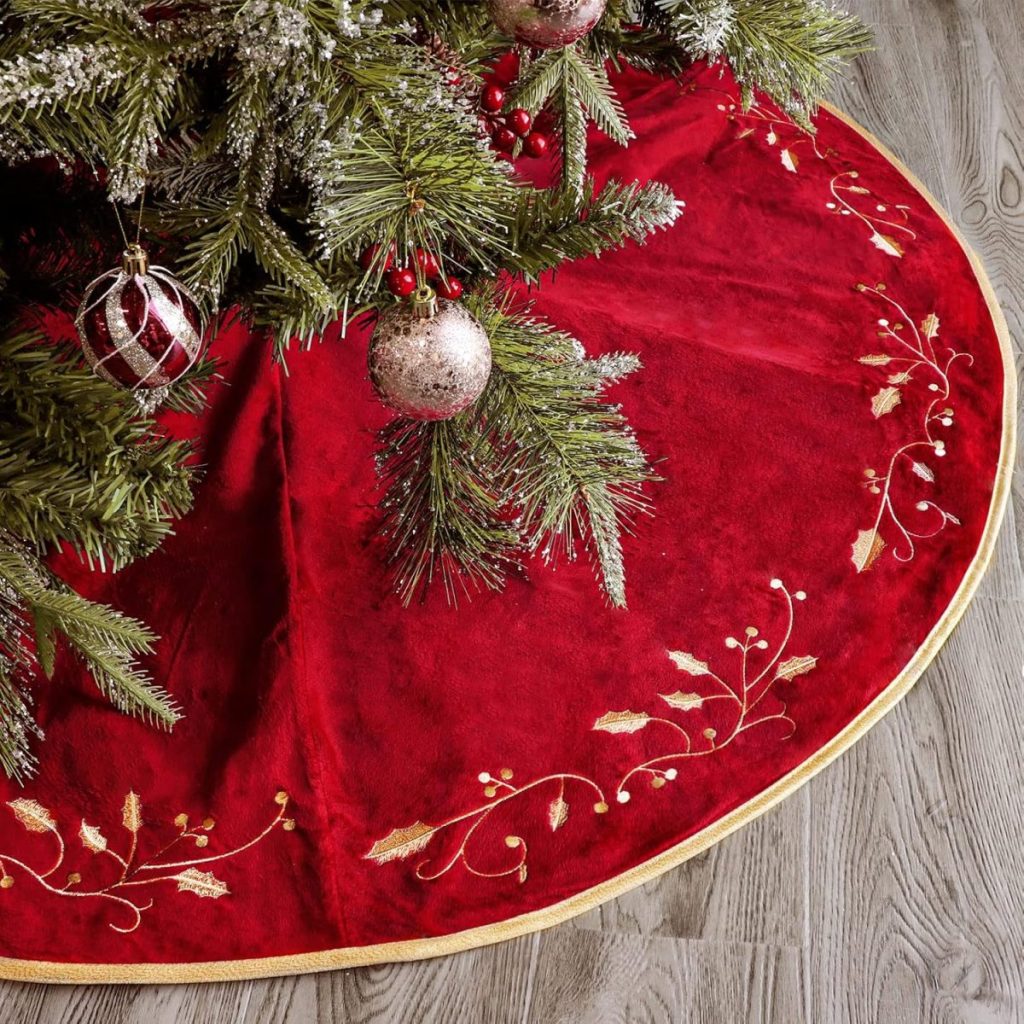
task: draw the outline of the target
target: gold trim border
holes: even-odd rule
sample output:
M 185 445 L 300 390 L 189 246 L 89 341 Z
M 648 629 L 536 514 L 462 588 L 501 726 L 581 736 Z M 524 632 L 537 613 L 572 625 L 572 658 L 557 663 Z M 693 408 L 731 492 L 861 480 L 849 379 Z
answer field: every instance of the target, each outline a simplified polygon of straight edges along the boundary
M 871 133 L 829 103 L 821 105 L 867 141 L 907 179 L 945 223 L 968 258 L 987 303 L 999 341 L 1004 367 L 1003 427 L 1000 454 L 989 513 L 979 547 L 953 599 L 915 655 L 889 686 L 836 736 L 780 780 L 700 832 L 639 865 L 556 904 L 502 921 L 443 936 L 280 956 L 222 961 L 175 963 L 61 963 L 0 957 L 0 979 L 65 984 L 116 984 L 216 982 L 300 974 L 394 962 L 427 959 L 511 939 L 557 925 L 645 883 L 707 849 L 789 796 L 856 742 L 906 695 L 948 638 L 965 611 L 991 559 L 1008 498 L 1016 443 L 1016 373 L 1008 327 L 982 262 L 945 211 L 913 172 Z

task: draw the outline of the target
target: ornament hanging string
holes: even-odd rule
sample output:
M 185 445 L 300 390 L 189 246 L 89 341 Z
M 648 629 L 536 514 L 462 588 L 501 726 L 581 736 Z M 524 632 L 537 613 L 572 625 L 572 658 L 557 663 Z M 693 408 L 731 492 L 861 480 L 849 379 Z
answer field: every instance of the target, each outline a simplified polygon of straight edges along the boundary
M 141 242 L 142 220 L 145 206 L 146 196 L 146 183 L 144 179 L 140 195 L 139 209 L 137 214 L 136 235 L 134 244 L 135 248 L 141 248 Z M 126 250 L 130 249 L 132 245 L 129 241 L 122 216 L 116 202 L 112 204 L 117 221 L 124 244 Z M 136 170 L 143 171 L 144 169 L 140 167 L 135 167 Z

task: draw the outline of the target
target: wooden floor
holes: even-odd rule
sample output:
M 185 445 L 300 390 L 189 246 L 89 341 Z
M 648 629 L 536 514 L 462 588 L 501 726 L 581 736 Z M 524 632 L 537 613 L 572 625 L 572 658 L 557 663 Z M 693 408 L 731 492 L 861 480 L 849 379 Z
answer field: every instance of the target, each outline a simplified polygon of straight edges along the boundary
M 306 1022 L 408 1024 L 616 1024 L 768 1021 L 791 1024 L 1024 1021 L 1024 569 L 1024 477 L 1020 472 L 993 566 L 955 635 L 907 699 L 851 751 L 786 802 L 705 854 L 617 902 L 543 934 L 438 961 L 263 982 L 157 988 L 60 988 L 0 984 L 0 1023 L 7 1024 Z M 877 31 L 878 52 L 861 60 L 836 91 L 837 103 L 886 141 L 939 197 L 985 261 L 1013 332 L 1018 359 L 1024 339 L 1024 2 L 1020 0 L 847 0 Z

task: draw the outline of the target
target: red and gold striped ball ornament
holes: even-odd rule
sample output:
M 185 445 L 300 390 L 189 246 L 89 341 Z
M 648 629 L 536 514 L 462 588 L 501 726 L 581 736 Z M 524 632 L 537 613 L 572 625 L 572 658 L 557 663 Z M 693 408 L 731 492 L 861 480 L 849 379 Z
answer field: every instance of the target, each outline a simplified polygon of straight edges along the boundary
M 118 386 L 137 393 L 144 406 L 155 407 L 166 393 L 166 389 L 190 369 L 200 357 L 205 346 L 202 317 L 193 295 L 165 268 L 149 265 L 145 251 L 139 245 L 131 245 L 124 251 L 122 266 L 98 277 L 88 285 L 75 321 L 82 348 L 90 366 L 99 377 Z

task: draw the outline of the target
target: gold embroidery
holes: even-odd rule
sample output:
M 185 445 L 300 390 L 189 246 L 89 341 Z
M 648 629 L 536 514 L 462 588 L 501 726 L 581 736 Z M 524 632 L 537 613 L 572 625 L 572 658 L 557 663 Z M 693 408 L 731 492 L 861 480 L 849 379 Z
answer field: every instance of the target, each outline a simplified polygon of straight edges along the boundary
M 797 727 L 783 702 L 776 697 L 779 707 L 766 713 L 764 702 L 779 680 L 790 681 L 813 670 L 817 664 L 817 658 L 808 654 L 784 658 L 792 638 L 795 617 L 794 601 L 804 602 L 806 595 L 802 590 L 791 594 L 780 579 L 773 579 L 769 585 L 784 597 L 787 619 L 783 637 L 772 655 L 758 669 L 753 666 L 754 658 L 771 647 L 755 626 L 746 627 L 741 638 L 729 635 L 725 640 L 726 647 L 739 653 L 738 673 L 731 680 L 713 671 L 708 663 L 687 652 L 667 651 L 668 656 L 680 672 L 709 683 L 700 690 L 658 694 L 667 706 L 683 716 L 681 720 L 644 712 L 610 712 L 595 721 L 593 729 L 610 733 L 634 733 L 651 726 L 661 727 L 678 736 L 681 748 L 642 761 L 627 771 L 620 779 L 616 788 L 616 800 L 626 804 L 631 798 L 629 782 L 639 775 L 647 776 L 653 789 L 658 790 L 678 777 L 678 765 L 688 760 L 710 756 L 726 748 L 741 734 L 769 722 L 779 721 L 789 726 L 788 738 Z M 708 706 L 722 701 L 728 710 L 725 734 L 711 724 L 722 725 L 721 717 L 707 715 Z
M 423 850 L 441 833 L 456 826 L 465 826 L 454 854 L 444 860 L 440 867 L 429 868 L 432 862 L 429 857 L 421 860 L 414 870 L 418 879 L 433 882 L 460 864 L 472 874 L 481 878 L 498 878 L 514 875 L 524 884 L 528 875 L 528 847 L 525 839 L 519 834 L 506 834 L 503 838 L 504 847 L 515 852 L 510 866 L 485 871 L 471 862 L 472 842 L 497 808 L 549 783 L 557 784 L 557 788 L 547 805 L 547 825 L 553 833 L 568 821 L 571 806 L 566 794 L 568 784 L 575 783 L 598 798 L 590 807 L 595 814 L 605 814 L 608 808 L 603 792 L 594 781 L 584 776 L 568 773 L 549 775 L 517 787 L 512 781 L 514 774 L 511 769 L 503 768 L 496 776 L 484 771 L 478 777 L 485 797 L 491 802 L 437 824 L 428 824 L 420 821 L 403 828 L 397 828 L 375 843 L 363 857 L 382 865 L 393 860 L 404 860 Z
M 65 863 L 66 849 L 64 837 L 53 814 L 34 799 L 20 798 L 7 802 L 16 818 L 31 833 L 52 834 L 57 843 L 56 860 L 45 870 L 37 870 L 11 855 L 0 853 L 0 888 L 9 889 L 15 885 L 15 876 L 8 868 L 18 868 L 47 891 L 55 895 L 106 900 L 126 909 L 131 914 L 131 924 L 126 928 L 110 922 L 111 929 L 128 934 L 140 926 L 142 912 L 150 908 L 154 902 L 140 903 L 126 894 L 136 887 L 150 886 L 162 882 L 176 882 L 178 892 L 189 892 L 199 897 L 216 899 L 229 894 L 229 886 L 210 871 L 201 871 L 198 866 L 231 858 L 257 844 L 279 825 L 289 831 L 295 828 L 294 819 L 284 817 L 289 801 L 289 795 L 281 790 L 274 798 L 280 809 L 269 825 L 247 842 L 226 852 L 168 862 L 167 855 L 184 841 L 190 841 L 201 850 L 209 844 L 209 833 L 216 825 L 211 816 L 190 829 L 188 816 L 180 813 L 174 820 L 178 835 L 146 861 L 136 864 L 138 837 L 143 825 L 141 799 L 132 791 L 125 796 L 122 812 L 122 825 L 131 837 L 126 855 L 117 854 L 99 827 L 82 820 L 77 834 L 84 848 L 96 856 L 107 855 L 120 865 L 119 877 L 111 884 L 95 889 L 77 889 L 83 880 L 80 872 L 70 872 L 60 887 L 53 877 Z
M 717 109 L 725 113 L 728 120 L 741 126 L 737 138 L 746 138 L 764 132 L 763 139 L 769 147 L 777 147 L 782 166 L 791 173 L 799 173 L 800 159 L 797 151 L 800 146 L 808 147 L 817 159 L 822 160 L 828 155 L 820 150 L 816 136 L 801 127 L 783 113 L 774 113 L 763 105 L 755 104 L 745 109 L 741 103 L 729 96 L 729 102 L 717 104 Z
M 870 240 L 878 249 L 895 258 L 901 258 L 905 251 L 903 245 L 891 234 L 897 231 L 905 240 L 916 240 L 916 233 L 908 226 L 910 207 L 902 204 L 889 204 L 881 200 L 869 189 L 859 183 L 859 171 L 852 170 L 836 174 L 831 180 L 830 189 L 832 200 L 826 203 L 826 207 L 838 216 L 851 216 L 861 221 L 871 231 Z M 865 203 L 872 206 L 870 212 L 864 208 Z
M 848 170 L 834 174 L 829 185 L 831 198 L 824 205 L 837 216 L 856 218 L 870 230 L 870 241 L 881 251 L 895 258 L 904 256 L 906 242 L 916 240 L 917 235 L 909 226 L 910 206 L 887 203 L 862 184 L 858 170 Z M 758 137 L 771 147 L 777 147 L 781 164 L 790 173 L 799 173 L 800 160 L 797 150 L 802 146 L 821 162 L 837 156 L 833 147 L 822 151 L 815 134 L 804 129 L 782 112 L 774 112 L 763 105 L 755 104 L 745 109 L 740 101 L 724 90 L 712 89 L 725 96 L 727 101 L 718 103 L 716 108 L 726 115 L 727 120 L 741 126 L 737 138 Z
M 751 652 L 768 651 L 769 644 L 754 627 L 747 627 L 742 640 L 726 637 L 726 647 L 740 651 L 739 678 L 732 684 L 713 672 L 707 663 L 682 650 L 666 652 L 678 670 L 698 678 L 708 678 L 714 685 L 710 692 L 679 690 L 658 695 L 671 709 L 689 717 L 716 701 L 727 700 L 735 714 L 723 738 L 704 715 L 693 725 L 683 725 L 673 719 L 644 712 L 610 711 L 598 718 L 591 729 L 611 734 L 634 734 L 654 724 L 672 729 L 685 743 L 684 748 L 642 762 L 621 777 L 615 791 L 617 803 L 624 804 L 631 798 L 625 783 L 640 772 L 650 776 L 653 789 L 660 789 L 679 775 L 673 763 L 721 751 L 742 733 L 771 721 L 782 721 L 796 729 L 783 704 L 767 714 L 763 703 L 779 680 L 789 681 L 816 668 L 818 658 L 808 655 L 785 657 L 794 629 L 794 601 L 806 600 L 804 591 L 789 592 L 780 579 L 773 579 L 769 585 L 784 596 L 788 617 L 784 636 L 774 653 L 756 673 L 751 666 Z M 594 814 L 605 814 L 610 808 L 598 783 L 586 776 L 568 773 L 548 775 L 521 786 L 514 786 L 512 770 L 505 768 L 497 776 L 485 771 L 477 777 L 489 802 L 435 825 L 420 821 L 395 829 L 374 843 L 364 857 L 381 865 L 396 860 L 405 860 L 425 849 L 438 834 L 460 825 L 463 829 L 454 853 L 446 857 L 439 867 L 432 867 L 430 858 L 419 861 L 414 872 L 421 881 L 435 881 L 460 864 L 474 876 L 490 879 L 516 875 L 521 884 L 527 880 L 528 845 L 522 834 L 504 834 L 504 846 L 515 853 L 509 865 L 488 871 L 471 862 L 471 843 L 497 808 L 549 783 L 558 785 L 547 805 L 546 822 L 553 833 L 565 825 L 571 810 L 566 787 L 573 782 L 599 799 L 590 806 Z
M 898 487 L 905 477 L 900 471 L 906 469 L 927 485 L 935 483 L 935 470 L 924 459 L 928 454 L 940 459 L 946 455 L 946 441 L 937 435 L 939 429 L 953 427 L 955 413 L 950 401 L 952 367 L 961 358 L 973 366 L 973 355 L 938 343 L 940 320 L 933 311 L 924 317 L 918 326 L 901 305 L 887 295 L 884 282 L 873 287 L 859 283 L 857 290 L 878 300 L 888 307 L 891 316 L 878 319 L 878 336 L 889 350 L 860 356 L 859 363 L 887 372 L 886 382 L 872 398 L 872 413 L 877 418 L 891 414 L 902 402 L 904 390 L 917 382 L 918 372 L 928 377 L 927 390 L 932 396 L 925 410 L 920 434 L 893 451 L 883 476 L 871 467 L 865 469 L 862 485 L 870 494 L 879 496 L 878 511 L 870 528 L 860 530 L 852 548 L 851 559 L 858 573 L 870 569 L 885 549 L 886 541 L 882 534 L 883 525 L 889 524 L 898 534 L 891 554 L 898 561 L 909 562 L 916 554 L 915 541 L 934 537 L 949 524 L 961 525 L 958 518 L 929 499 L 916 502 L 913 509 L 932 524 L 914 529 L 905 521 L 906 513 L 896 501 Z

